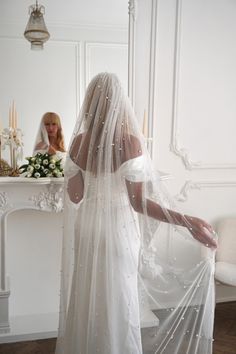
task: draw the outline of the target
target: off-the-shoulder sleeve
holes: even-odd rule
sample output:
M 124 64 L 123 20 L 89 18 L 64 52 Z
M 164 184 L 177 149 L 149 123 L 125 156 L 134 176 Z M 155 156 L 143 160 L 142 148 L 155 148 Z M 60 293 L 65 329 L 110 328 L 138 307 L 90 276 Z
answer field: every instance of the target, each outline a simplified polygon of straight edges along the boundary
M 57 159 L 60 159 L 61 161 L 61 166 L 64 168 L 66 160 L 66 152 L 57 151 L 55 155 L 56 155 Z
M 70 178 L 74 176 L 81 170 L 79 166 L 75 163 L 73 161 L 68 154 L 66 158 L 65 168 L 65 172 L 66 176 Z
M 137 182 L 143 182 L 148 180 L 147 166 L 146 165 L 147 161 L 143 155 L 138 156 L 132 159 L 128 160 L 121 165 L 121 170 L 122 176 L 126 179 L 130 181 Z

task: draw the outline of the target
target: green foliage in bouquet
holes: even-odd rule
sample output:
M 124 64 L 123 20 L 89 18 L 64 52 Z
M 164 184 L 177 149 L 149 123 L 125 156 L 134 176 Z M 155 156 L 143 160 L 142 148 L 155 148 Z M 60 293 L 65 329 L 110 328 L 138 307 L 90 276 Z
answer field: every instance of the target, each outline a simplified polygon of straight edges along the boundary
M 35 178 L 46 177 L 56 177 L 58 178 L 63 176 L 64 175 L 63 170 L 62 163 L 61 165 L 62 159 L 57 159 L 59 158 L 55 155 L 51 155 L 47 153 L 41 154 L 43 153 L 38 153 L 34 156 L 30 157 L 26 157 L 26 160 L 28 160 L 28 164 L 25 164 L 21 166 L 19 170 L 21 174 L 22 174 L 26 175 L 24 176 L 29 178 L 31 177 Z

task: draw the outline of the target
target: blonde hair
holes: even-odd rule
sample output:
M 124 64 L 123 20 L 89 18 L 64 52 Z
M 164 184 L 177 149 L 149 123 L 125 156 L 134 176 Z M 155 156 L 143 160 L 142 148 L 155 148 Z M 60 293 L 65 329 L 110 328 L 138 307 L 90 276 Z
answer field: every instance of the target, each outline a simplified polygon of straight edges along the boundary
M 64 152 L 66 151 L 65 148 L 64 138 L 62 130 L 61 121 L 59 115 L 53 112 L 47 112 L 43 115 L 42 120 L 44 124 L 50 123 L 54 123 L 57 124 L 58 127 L 57 136 L 56 142 L 58 151 Z

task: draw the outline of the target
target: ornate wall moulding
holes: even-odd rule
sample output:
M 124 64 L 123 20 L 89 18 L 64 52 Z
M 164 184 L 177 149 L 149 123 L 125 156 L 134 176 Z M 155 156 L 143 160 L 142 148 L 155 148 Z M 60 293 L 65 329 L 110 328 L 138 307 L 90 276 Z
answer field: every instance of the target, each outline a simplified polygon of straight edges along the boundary
M 182 30 L 182 8 L 183 0 L 177 0 L 176 7 L 176 16 L 175 35 L 174 58 L 173 83 L 173 88 L 172 99 L 173 103 L 172 112 L 172 129 L 170 147 L 170 151 L 172 152 L 181 159 L 186 169 L 190 170 L 205 169 L 236 169 L 236 163 L 225 163 L 223 162 L 215 163 L 199 161 L 195 161 L 191 156 L 191 154 L 185 146 L 181 146 L 179 135 L 179 124 L 178 105 L 179 87 L 180 65 L 181 40 Z
M 57 213 L 62 211 L 63 209 L 63 187 L 59 187 L 54 185 L 49 185 L 48 190 L 49 188 L 49 190 L 45 192 L 41 191 L 36 195 L 30 197 L 29 200 L 32 200 L 36 208 L 43 211 L 55 212 Z
M 135 98 L 135 39 L 136 41 L 135 34 L 135 26 L 137 7 L 137 1 L 135 0 L 129 0 L 128 7 L 129 20 L 128 37 L 128 94 L 131 101 L 134 106 Z
M 188 180 L 188 182 L 187 180 L 182 188 L 181 187 L 180 193 L 175 196 L 175 199 L 180 202 L 185 202 L 188 200 L 189 194 L 191 190 L 200 190 L 204 188 L 215 188 L 236 187 L 236 181 L 195 181 Z
M 170 146 L 170 150 L 176 155 L 181 158 L 186 168 L 186 169 L 191 170 L 195 168 L 200 168 L 201 162 L 194 161 L 191 159 L 189 151 L 183 147 L 180 146 L 180 142 L 178 140 L 178 134 L 176 130 L 172 136 L 172 140 Z
M 129 0 L 128 3 L 128 13 L 131 17 L 132 16 L 133 21 L 137 20 L 136 19 L 137 5 L 137 0 Z
M 155 111 L 155 107 L 156 85 L 156 62 L 157 40 L 157 20 L 158 16 L 157 15 L 158 1 L 156 0 L 152 0 L 152 7 L 151 12 L 152 16 L 151 19 L 151 30 L 150 47 L 150 51 L 149 74 L 149 91 L 148 98 L 149 96 L 148 103 L 148 137 L 152 136 L 153 128 L 154 124 L 153 119 L 155 115 L 154 113 Z M 151 157 L 153 157 L 153 145 L 150 140 L 148 144 L 148 149 L 150 153 Z
M 7 193 L 5 192 L 0 192 L 0 215 L 4 213 L 5 211 L 11 207 L 9 203 L 9 199 Z
M 137 91 L 136 88 L 138 79 L 134 77 L 139 75 L 136 67 L 137 59 L 136 57 L 138 44 L 136 41 L 136 32 L 139 27 L 138 17 L 139 11 L 139 7 L 145 6 L 149 8 L 150 14 L 147 20 L 147 25 L 150 26 L 150 35 L 146 39 L 148 42 L 148 67 L 144 67 L 148 81 L 147 91 L 148 89 L 147 101 L 144 105 L 144 112 L 147 113 L 148 130 L 147 135 L 147 146 L 151 156 L 153 155 L 153 149 L 151 136 L 153 131 L 153 121 L 155 106 L 156 82 L 156 62 L 157 30 L 157 16 L 158 0 L 149 0 L 146 5 L 144 0 L 139 3 L 135 0 L 129 0 L 129 34 L 128 71 L 128 94 L 133 106 L 135 107 L 137 101 L 141 99 L 141 97 L 137 97 Z M 143 113 L 139 112 L 141 117 Z

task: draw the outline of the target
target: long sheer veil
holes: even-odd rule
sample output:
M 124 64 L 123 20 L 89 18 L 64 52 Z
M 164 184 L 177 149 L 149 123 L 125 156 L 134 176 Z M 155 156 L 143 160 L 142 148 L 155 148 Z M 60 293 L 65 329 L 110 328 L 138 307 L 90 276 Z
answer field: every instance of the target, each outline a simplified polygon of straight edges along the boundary
M 181 224 L 176 214 L 169 211 L 177 209 L 165 186 L 160 174 L 154 169 L 131 104 L 115 74 L 101 73 L 92 80 L 87 89 L 85 97 L 71 141 L 65 168 L 65 198 L 63 247 L 62 258 L 59 330 L 56 354 L 93 354 L 97 352 L 104 354 L 149 354 L 153 353 L 184 354 L 198 354 L 211 353 L 214 310 L 214 251 L 192 238 L 190 221 L 182 215 Z M 150 205 L 158 205 L 155 214 L 150 213 Z
M 43 153 L 47 151 L 50 145 L 48 135 L 43 119 L 41 119 L 41 120 L 36 137 L 33 149 L 33 155 L 39 152 Z

